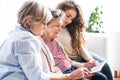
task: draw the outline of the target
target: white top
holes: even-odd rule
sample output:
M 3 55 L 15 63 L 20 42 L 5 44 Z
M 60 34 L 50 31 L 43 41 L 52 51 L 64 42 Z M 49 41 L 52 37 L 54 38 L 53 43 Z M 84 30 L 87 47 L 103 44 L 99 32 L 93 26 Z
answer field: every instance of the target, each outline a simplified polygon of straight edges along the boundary
M 90 54 L 89 55 L 85 49 L 82 49 L 81 53 L 78 53 L 81 55 L 79 56 L 76 54 L 72 53 L 73 51 L 71 44 L 71 37 L 68 31 L 67 32 L 67 28 L 63 28 L 63 31 L 61 32 L 56 40 L 57 40 L 59 44 L 63 45 L 62 46 L 65 50 L 69 57 L 73 60 L 77 61 L 81 60 L 81 56 L 82 57 L 86 60 L 88 61 L 88 60 L 92 59 L 92 56 Z

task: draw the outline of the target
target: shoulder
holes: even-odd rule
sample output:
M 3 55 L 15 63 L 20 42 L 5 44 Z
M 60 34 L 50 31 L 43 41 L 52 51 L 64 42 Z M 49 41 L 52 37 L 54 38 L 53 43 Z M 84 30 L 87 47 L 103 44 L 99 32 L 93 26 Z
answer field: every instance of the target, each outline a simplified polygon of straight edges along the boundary
M 33 34 L 22 27 L 23 26 L 18 25 L 17 27 L 16 25 L 16 28 L 10 32 L 8 36 L 15 39 L 16 40 L 26 40 L 33 39 L 37 39 L 37 37 L 33 35 Z
M 59 42 L 64 43 L 65 41 L 65 44 L 67 40 L 69 42 L 71 39 L 71 37 L 67 29 L 68 28 L 63 28 L 62 32 L 60 32 L 58 37 L 55 39 Z
M 14 30 L 10 32 L 8 36 L 8 40 L 10 40 L 10 42 L 19 43 L 26 45 L 24 44 L 30 44 L 31 43 L 35 45 L 41 44 L 40 40 L 38 39 L 39 38 L 35 36 L 30 32 L 26 30 L 22 27 L 21 26 L 17 26 Z

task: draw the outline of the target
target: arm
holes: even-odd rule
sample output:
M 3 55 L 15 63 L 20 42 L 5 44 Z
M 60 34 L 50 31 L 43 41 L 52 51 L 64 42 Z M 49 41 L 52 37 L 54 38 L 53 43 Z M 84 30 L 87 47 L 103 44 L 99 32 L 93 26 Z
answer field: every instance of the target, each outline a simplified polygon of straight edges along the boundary
M 77 61 L 71 61 L 72 65 L 78 68 L 83 67 L 85 67 L 85 63 L 75 62 Z
M 50 78 L 50 76 L 42 71 L 42 62 L 40 52 L 40 46 L 41 44 L 36 40 L 32 37 L 29 37 L 29 39 L 20 40 L 16 42 L 15 43 L 15 55 L 17 58 L 21 67 L 22 68 L 24 73 L 28 79 L 29 80 L 49 80 Z
M 98 61 L 94 60 L 93 58 L 88 52 L 85 48 L 82 48 L 81 53 L 81 55 L 83 58 L 84 59 L 87 61 L 84 65 L 86 67 L 92 67 L 96 65 L 97 65 Z
M 94 60 L 90 54 L 85 50 L 87 49 L 82 48 L 81 51 L 80 55 L 84 58 L 82 59 L 86 59 L 84 60 L 88 61 L 83 63 L 82 61 L 82 63 L 74 61 L 72 61 L 72 65 L 78 68 L 81 67 L 91 67 L 97 65 L 98 61 Z
M 91 72 L 84 68 L 79 68 L 77 69 L 72 72 L 68 74 L 64 74 L 60 76 L 56 75 L 59 77 L 53 76 L 55 77 L 52 76 L 51 80 L 78 80 L 84 78 L 90 77 L 94 75 L 91 73 L 89 73 Z M 78 76 L 78 74 L 79 74 L 79 75 Z
M 98 64 L 98 61 L 95 60 L 91 60 L 87 62 L 82 63 L 74 61 L 71 60 L 72 65 L 78 68 L 82 67 L 83 68 L 88 67 L 92 67 Z
M 59 74 L 55 75 L 52 75 L 50 80 L 72 80 L 72 79 L 69 74 L 57 75 Z
M 82 57 L 82 58 L 86 60 L 86 61 L 93 60 L 92 56 L 90 55 L 84 47 L 82 47 L 80 54 Z

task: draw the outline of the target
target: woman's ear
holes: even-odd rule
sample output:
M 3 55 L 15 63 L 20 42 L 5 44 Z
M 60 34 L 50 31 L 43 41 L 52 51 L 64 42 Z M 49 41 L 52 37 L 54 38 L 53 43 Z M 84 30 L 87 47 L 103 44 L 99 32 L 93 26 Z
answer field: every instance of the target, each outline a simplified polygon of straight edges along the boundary
M 27 17 L 26 22 L 28 26 L 31 26 L 32 21 L 33 23 L 32 16 L 28 16 L 30 17 Z

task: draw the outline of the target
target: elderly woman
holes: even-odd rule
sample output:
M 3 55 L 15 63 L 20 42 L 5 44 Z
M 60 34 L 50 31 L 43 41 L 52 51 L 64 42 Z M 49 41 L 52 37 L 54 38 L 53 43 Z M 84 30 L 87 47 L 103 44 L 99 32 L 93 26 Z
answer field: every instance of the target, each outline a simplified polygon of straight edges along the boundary
M 46 25 L 48 25 L 45 29 L 42 35 L 42 39 L 41 40 L 43 45 L 42 49 L 43 53 L 42 52 L 43 56 L 43 57 L 47 58 L 44 60 L 46 60 L 45 62 L 50 64 L 47 64 L 47 66 L 46 65 L 44 66 L 45 70 L 46 70 L 46 66 L 47 67 L 51 68 L 49 69 L 54 72 L 54 73 L 58 71 L 54 69 L 53 71 L 53 68 L 53 67 L 50 66 L 58 67 L 65 75 L 66 73 L 69 74 L 75 71 L 76 70 L 83 69 L 83 73 L 77 74 L 79 77 L 80 78 L 74 78 L 77 79 L 82 79 L 82 80 L 86 78 L 93 80 L 107 80 L 106 76 L 102 75 L 104 74 L 98 73 L 92 74 L 90 71 L 85 68 L 82 68 L 76 65 L 74 65 L 76 62 L 69 59 L 69 58 L 63 49 L 57 42 L 55 39 L 60 34 L 58 33 L 62 31 L 61 24 L 63 23 L 59 22 L 62 20 L 59 20 L 61 15 L 62 14 L 57 14 L 59 15 L 56 15 L 54 19 L 53 18 L 51 22 Z M 58 13 L 62 13 L 60 10 Z M 51 71 L 45 71 L 48 72 L 49 72 Z M 55 60 L 55 64 L 54 62 Z M 67 80 L 69 80 L 68 78 Z

